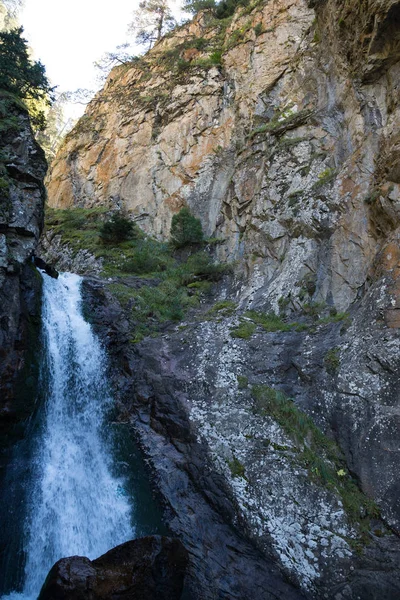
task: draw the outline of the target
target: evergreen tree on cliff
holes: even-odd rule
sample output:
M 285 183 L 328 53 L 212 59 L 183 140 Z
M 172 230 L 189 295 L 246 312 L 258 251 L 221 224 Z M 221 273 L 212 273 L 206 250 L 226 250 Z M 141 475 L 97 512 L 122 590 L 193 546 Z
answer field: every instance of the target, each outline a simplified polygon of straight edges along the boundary
M 175 26 L 176 22 L 167 0 L 141 0 L 139 7 L 134 13 L 134 19 L 129 25 L 129 32 L 134 34 L 137 43 L 141 45 L 145 45 L 151 48 L 161 37 Z
M 212 0 L 185 0 L 183 7 L 183 11 L 195 14 L 202 10 L 211 10 L 216 18 L 223 19 L 233 15 L 238 6 L 246 6 L 249 4 L 249 0 L 218 0 L 220 1 Z
M 45 106 L 50 104 L 51 94 L 53 90 L 45 74 L 45 68 L 41 62 L 32 62 L 29 56 L 27 41 L 22 36 L 23 28 L 19 27 L 8 31 L 0 31 L 0 90 L 6 91 L 23 100 L 27 105 L 36 125 L 44 125 L 44 115 L 43 108 L 40 104 Z

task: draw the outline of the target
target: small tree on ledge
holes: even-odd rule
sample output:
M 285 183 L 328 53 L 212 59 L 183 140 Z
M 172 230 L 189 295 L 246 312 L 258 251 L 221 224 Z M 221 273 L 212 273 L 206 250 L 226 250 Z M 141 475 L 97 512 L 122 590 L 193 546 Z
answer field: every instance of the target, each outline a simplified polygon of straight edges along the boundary
M 171 244 L 176 248 L 180 248 L 192 244 L 198 244 L 202 242 L 204 237 L 200 219 L 194 217 L 188 208 L 184 207 L 176 214 L 172 218 L 170 236 Z
M 100 231 L 99 236 L 103 244 L 117 244 L 135 237 L 135 231 L 134 224 L 129 220 L 118 214 L 114 214 L 111 219 L 102 224 Z

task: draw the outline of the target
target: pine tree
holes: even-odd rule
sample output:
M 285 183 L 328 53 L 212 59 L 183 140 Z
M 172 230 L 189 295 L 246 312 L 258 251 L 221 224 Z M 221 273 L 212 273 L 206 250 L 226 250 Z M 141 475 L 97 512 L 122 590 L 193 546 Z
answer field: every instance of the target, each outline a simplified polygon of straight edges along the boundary
M 53 91 L 45 74 L 45 67 L 39 62 L 32 62 L 29 57 L 27 41 L 22 36 L 23 28 L 22 27 L 7 31 L 0 32 L 0 89 L 4 90 L 13 94 L 24 100 L 44 100 L 48 102 Z
M 200 244 L 203 240 L 203 233 L 201 221 L 193 215 L 187 207 L 183 207 L 179 212 L 172 217 L 170 236 L 170 241 L 174 247 L 179 248 L 193 244 Z
M 216 6 L 216 0 L 185 0 L 183 7 L 184 11 L 189 13 L 196 14 L 200 11 L 210 9 L 214 10 Z
M 138 44 L 145 45 L 150 48 L 166 33 L 175 26 L 176 22 L 168 3 L 168 0 L 142 0 L 139 5 L 139 9 L 134 12 L 134 20 L 129 24 L 128 28 L 129 32 L 134 34 Z

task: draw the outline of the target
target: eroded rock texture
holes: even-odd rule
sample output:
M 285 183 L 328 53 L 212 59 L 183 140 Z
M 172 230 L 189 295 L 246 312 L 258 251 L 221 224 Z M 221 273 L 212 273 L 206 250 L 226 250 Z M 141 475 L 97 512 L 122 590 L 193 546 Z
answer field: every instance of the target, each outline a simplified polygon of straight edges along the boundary
M 40 321 L 40 278 L 32 262 L 32 257 L 37 245 L 43 222 L 43 213 L 45 193 L 43 182 L 47 167 L 43 151 L 35 141 L 30 125 L 28 114 L 7 98 L 1 100 L 6 101 L 8 106 L 8 115 L 1 121 L 0 142 L 1 149 L 0 208 L 0 385 L 1 390 L 0 407 L 0 423 L 9 429 L 9 422 L 17 418 L 21 411 L 25 416 L 30 414 L 32 406 L 27 406 L 26 398 L 34 393 L 29 388 L 30 381 L 25 382 L 28 386 L 16 393 L 16 381 L 26 368 L 28 380 L 29 363 L 33 361 L 34 346 L 38 336 Z
M 140 63 L 115 69 L 63 146 L 52 169 L 48 183 L 51 207 L 107 205 L 126 208 L 147 231 L 167 238 L 172 215 L 187 203 L 201 220 L 207 234 L 225 239 L 219 256 L 230 260 L 241 259 L 246 269 L 247 294 L 251 300 L 257 294 L 277 308 L 278 299 L 289 294 L 298 303 L 298 281 L 310 273 L 317 278 L 312 300 L 325 301 L 344 310 L 361 294 L 370 277 L 373 262 L 390 237 L 396 245 L 399 189 L 398 172 L 399 73 L 398 22 L 399 4 L 392 0 L 362 2 L 331 0 L 314 3 L 314 10 L 303 0 L 275 0 L 258 4 L 253 10 L 239 11 L 225 31 L 204 16 L 158 44 Z M 206 68 L 196 64 L 205 54 L 186 45 L 197 38 L 215 39 L 218 34 L 223 37 L 222 65 Z
M 88 280 L 85 285 L 86 302 L 93 323 L 108 346 L 122 419 L 130 418 L 155 472 L 155 480 L 166 505 L 166 520 L 172 531 L 182 539 L 189 552 L 189 578 L 193 598 L 291 598 L 274 566 L 274 561 L 308 598 L 394 600 L 399 596 L 400 539 L 377 517 L 366 521 L 362 497 L 355 498 L 355 511 L 349 512 L 349 498 L 338 493 L 336 486 L 312 472 L 316 467 L 305 462 L 302 453 L 310 444 L 299 434 L 294 436 L 275 418 L 260 410 L 250 391 L 260 384 L 286 392 L 326 433 L 337 438 L 345 454 L 351 474 L 358 473 L 363 490 L 379 502 L 386 522 L 392 522 L 397 505 L 397 444 L 396 425 L 389 427 L 385 405 L 374 404 L 352 391 L 352 379 L 363 382 L 364 390 L 373 384 L 386 388 L 384 381 L 391 373 L 377 363 L 382 359 L 382 324 L 376 321 L 368 337 L 360 332 L 365 311 L 371 311 L 371 296 L 366 300 L 352 324 L 323 323 L 308 331 L 265 332 L 260 326 L 249 340 L 232 338 L 231 333 L 238 323 L 237 315 L 205 320 L 197 311 L 192 320 L 135 346 L 130 345 L 129 319 L 99 281 Z M 338 362 L 331 366 L 327 358 L 334 347 L 338 352 Z M 318 450 L 322 458 L 325 452 L 323 444 Z

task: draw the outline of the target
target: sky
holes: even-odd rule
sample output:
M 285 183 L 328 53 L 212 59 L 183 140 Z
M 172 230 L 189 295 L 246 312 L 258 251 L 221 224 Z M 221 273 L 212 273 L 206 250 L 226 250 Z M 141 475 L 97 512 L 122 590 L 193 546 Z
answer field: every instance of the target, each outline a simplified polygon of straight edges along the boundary
M 106 52 L 111 52 L 119 45 L 127 41 L 134 41 L 127 35 L 127 27 L 133 18 L 132 12 L 138 8 L 140 0 L 112 0 L 107 2 L 96 0 L 69 0 L 65 2 L 54 0 L 24 0 L 24 7 L 19 16 L 20 21 L 24 28 L 24 35 L 33 51 L 33 58 L 42 62 L 45 66 L 47 75 L 53 85 L 57 86 L 57 92 L 75 91 L 80 88 L 97 90 L 101 85 L 97 79 L 98 71 L 92 64 Z M 67 117 L 77 118 L 83 113 L 85 106 L 81 104 L 67 106 Z M 181 17 L 180 0 L 171 0 L 171 7 L 177 18 Z
M 73 91 L 79 88 L 92 89 L 100 87 L 96 80 L 96 69 L 92 64 L 106 52 L 114 50 L 116 46 L 128 40 L 127 25 L 132 19 L 132 13 L 138 6 L 140 0 L 114 0 L 106 2 L 97 0 L 69 0 L 65 2 L 54 0 L 25 0 L 25 6 L 19 18 L 24 28 L 24 34 L 33 50 L 35 60 L 39 60 L 45 65 L 47 74 L 52 84 L 58 86 L 57 91 Z M 85 110 L 83 105 L 76 105 L 74 109 L 69 108 L 68 112 L 72 111 L 70 115 L 76 117 Z

